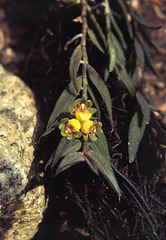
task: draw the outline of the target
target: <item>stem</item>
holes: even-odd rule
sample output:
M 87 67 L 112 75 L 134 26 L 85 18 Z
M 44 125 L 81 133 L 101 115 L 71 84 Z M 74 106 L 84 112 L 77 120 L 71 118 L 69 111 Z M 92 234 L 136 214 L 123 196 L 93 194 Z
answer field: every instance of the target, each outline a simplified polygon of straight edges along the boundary
M 111 26 L 109 14 L 110 14 L 110 9 L 108 0 L 105 0 L 105 15 L 106 23 L 107 37 L 107 41 L 110 37 L 111 39 Z
M 81 13 L 82 21 L 82 36 L 81 43 L 83 59 L 83 70 L 82 68 L 83 76 L 83 92 L 82 96 L 85 100 L 86 99 L 88 98 L 87 93 L 87 87 L 88 83 L 87 78 L 87 68 L 88 60 L 86 48 L 86 42 L 87 26 L 88 28 L 87 23 L 87 12 L 86 10 L 87 6 L 87 2 L 86 0 L 82 0 L 82 15 Z

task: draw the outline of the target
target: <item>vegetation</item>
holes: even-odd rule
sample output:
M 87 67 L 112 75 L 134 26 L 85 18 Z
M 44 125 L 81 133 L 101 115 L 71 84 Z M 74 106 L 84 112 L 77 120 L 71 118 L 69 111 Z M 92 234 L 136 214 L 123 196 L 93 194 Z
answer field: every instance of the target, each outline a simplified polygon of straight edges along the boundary
M 160 50 L 151 34 L 153 27 L 146 23 L 142 16 L 131 6 L 131 2 L 122 0 L 112 1 L 107 0 L 99 1 L 92 0 L 72 1 L 56 1 L 57 14 L 61 21 L 66 41 L 59 43 L 66 53 L 65 57 L 69 67 L 69 81 L 66 81 L 66 86 L 57 100 L 53 111 L 49 119 L 46 130 L 42 136 L 43 141 L 49 142 L 49 135 L 53 136 L 53 139 L 58 139 L 46 165 L 46 175 L 54 177 L 54 195 L 49 185 L 49 193 L 55 203 L 58 195 L 64 204 L 71 205 L 73 210 L 64 209 L 66 226 L 62 224 L 56 232 L 58 239 L 164 239 L 164 217 L 161 212 L 155 196 L 155 191 L 157 184 L 156 175 L 164 173 L 164 164 L 166 140 L 165 136 L 166 128 L 162 120 L 166 113 L 154 108 L 142 85 L 142 80 L 139 73 L 144 71 L 144 67 L 148 67 L 159 77 L 158 72 L 147 49 L 147 44 L 151 45 L 159 54 Z M 69 29 L 64 25 L 69 20 Z M 80 113 L 85 115 L 80 119 Z M 60 210 L 57 210 L 60 220 Z M 97 131 L 102 126 L 103 130 Z M 94 124 L 98 121 L 99 126 Z

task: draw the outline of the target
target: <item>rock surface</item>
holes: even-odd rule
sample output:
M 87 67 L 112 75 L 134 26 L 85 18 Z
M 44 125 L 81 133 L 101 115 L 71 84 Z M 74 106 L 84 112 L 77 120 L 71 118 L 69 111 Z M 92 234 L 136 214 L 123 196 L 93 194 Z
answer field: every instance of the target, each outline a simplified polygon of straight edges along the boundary
M 28 175 L 34 160 L 34 145 L 40 130 L 40 122 L 37 113 L 37 111 L 33 94 L 29 87 L 20 79 L 7 73 L 0 64 L 0 220 L 0 239 L 18 239 L 26 239 L 27 240 L 32 238 L 37 231 L 37 227 L 42 218 L 42 214 L 45 208 L 44 186 L 39 186 L 24 194 L 23 192 L 28 182 Z

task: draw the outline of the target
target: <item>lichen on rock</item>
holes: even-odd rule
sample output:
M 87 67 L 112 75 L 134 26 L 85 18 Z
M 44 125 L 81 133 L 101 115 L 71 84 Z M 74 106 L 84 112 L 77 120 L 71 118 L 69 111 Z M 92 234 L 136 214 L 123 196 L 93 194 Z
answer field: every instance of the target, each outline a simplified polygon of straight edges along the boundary
M 45 207 L 44 186 L 39 186 L 31 190 L 26 195 L 22 193 L 28 183 L 28 174 L 34 159 L 34 151 L 35 141 L 37 141 L 37 136 L 40 130 L 39 123 L 40 121 L 38 115 L 33 93 L 29 87 L 19 78 L 11 75 L 0 65 L 0 142 L 0 191 L 1 189 L 0 198 L 0 216 L 1 220 L 0 227 L 0 239 L 18 239 L 31 239 L 37 230 L 37 227 L 42 218 L 42 213 L 46 206 Z

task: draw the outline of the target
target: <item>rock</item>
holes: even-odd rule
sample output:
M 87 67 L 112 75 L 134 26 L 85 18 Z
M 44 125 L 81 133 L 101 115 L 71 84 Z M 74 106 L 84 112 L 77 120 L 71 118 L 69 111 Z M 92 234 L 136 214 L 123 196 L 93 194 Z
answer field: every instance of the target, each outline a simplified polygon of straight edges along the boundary
M 41 132 L 41 126 L 36 107 L 33 93 L 30 89 L 21 79 L 6 72 L 0 64 L 0 220 L 0 239 L 10 240 L 14 239 L 21 240 L 25 239 L 27 240 L 32 238 L 37 230 L 38 225 L 42 219 L 42 214 L 45 208 L 45 195 L 43 186 L 38 186 L 25 194 L 24 191 L 28 183 L 28 176 L 30 169 L 33 165 L 34 157 L 34 147 L 38 137 Z

